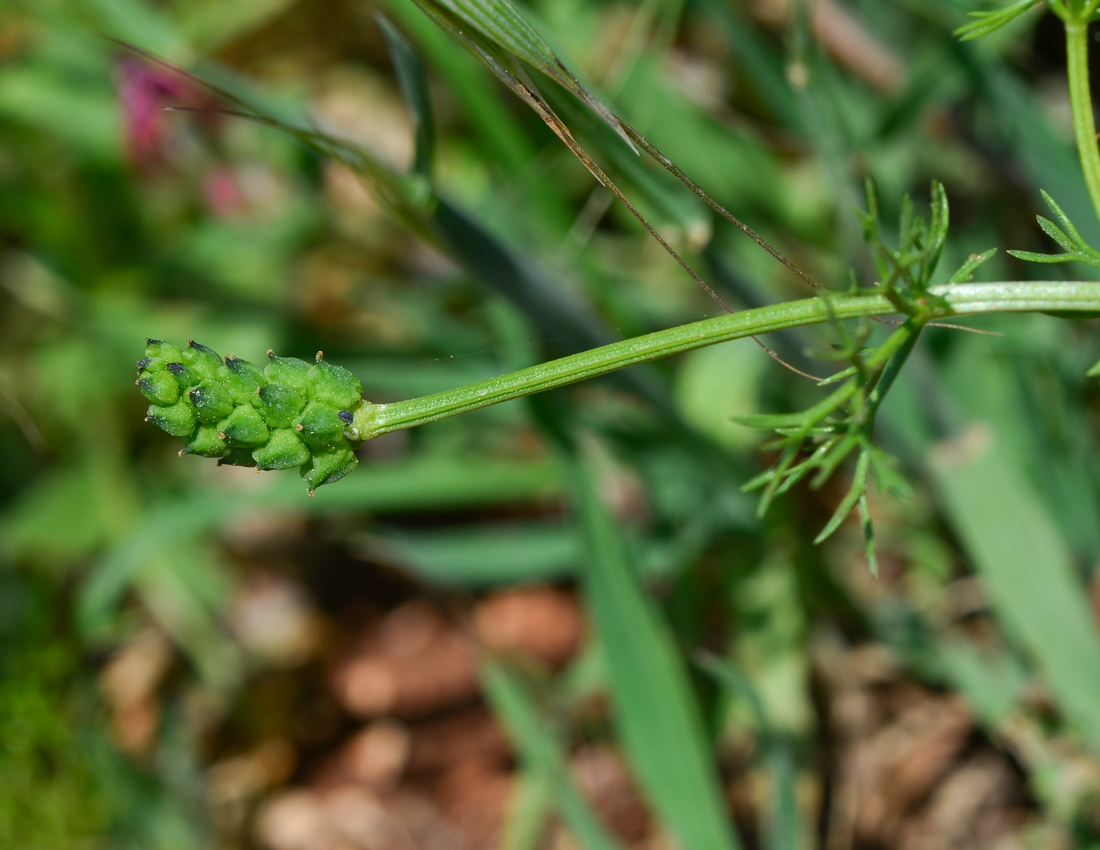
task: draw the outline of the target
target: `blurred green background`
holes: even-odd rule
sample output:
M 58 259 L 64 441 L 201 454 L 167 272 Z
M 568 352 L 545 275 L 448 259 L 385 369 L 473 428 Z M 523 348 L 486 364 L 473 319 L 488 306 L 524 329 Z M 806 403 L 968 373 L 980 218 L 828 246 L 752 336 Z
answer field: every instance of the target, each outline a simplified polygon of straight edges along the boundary
M 916 496 L 873 501 L 882 575 L 869 577 L 855 520 L 821 548 L 810 544 L 846 490 L 845 473 L 818 491 L 797 487 L 760 520 L 741 485 L 774 460 L 731 415 L 800 409 L 822 392 L 741 339 L 609 378 L 388 436 L 363 446 L 360 469 L 310 500 L 294 473 L 256 474 L 191 457 L 149 423 L 131 375 L 146 336 L 198 341 L 258 362 L 266 350 L 307 358 L 318 350 L 357 373 L 371 401 L 397 400 L 456 386 L 596 344 L 718 314 L 718 308 L 523 104 L 407 0 L 190 0 L 43 0 L 0 8 L 0 848 L 271 848 L 277 850 L 532 847 L 1100 848 L 1100 540 L 1099 391 L 1083 374 L 1100 354 L 1096 323 L 1030 315 L 973 321 L 993 336 L 930 328 L 880 415 L 880 443 L 899 457 Z M 1060 23 L 1036 13 L 975 44 L 954 40 L 970 0 L 640 0 L 538 0 L 522 8 L 577 73 L 709 192 L 825 285 L 872 280 L 855 216 L 865 175 L 876 178 L 888 222 L 906 191 L 924 199 L 931 178 L 946 184 L 954 219 L 942 275 L 987 247 L 1050 250 L 1033 219 L 1047 189 L 1095 244 L 1100 234 L 1073 150 Z M 538 83 L 564 120 L 660 231 L 736 309 L 809 296 L 804 284 L 542 80 Z M 435 133 L 435 206 L 424 232 L 386 210 L 348 167 L 322 158 L 278 129 L 224 114 L 209 91 L 103 36 L 121 39 L 363 147 L 398 174 L 412 167 L 415 133 L 375 12 L 403 32 L 426 69 Z M 828 328 L 772 335 L 769 346 L 811 373 L 836 368 L 809 356 L 833 341 Z M 1088 269 L 1024 265 L 999 251 L 980 280 L 1091 276 Z

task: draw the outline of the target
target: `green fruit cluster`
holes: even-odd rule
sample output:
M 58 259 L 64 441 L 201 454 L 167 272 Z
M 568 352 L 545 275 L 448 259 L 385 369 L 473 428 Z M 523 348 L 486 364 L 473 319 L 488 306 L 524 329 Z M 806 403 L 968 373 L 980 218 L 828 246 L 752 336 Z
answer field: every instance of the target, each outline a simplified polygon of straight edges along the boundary
M 171 435 L 188 438 L 181 453 L 216 458 L 221 463 L 270 470 L 298 467 L 311 495 L 319 487 L 345 477 L 358 463 L 345 432 L 345 427 L 352 422 L 352 410 L 362 403 L 360 382 L 346 369 L 326 362 L 319 351 L 314 365 L 298 359 L 278 357 L 268 351 L 269 362 L 262 368 L 232 355 L 222 358 L 210 348 L 192 341 L 182 349 L 164 341 L 148 339 L 145 357 L 138 362 L 138 387 L 151 404 L 146 418 Z

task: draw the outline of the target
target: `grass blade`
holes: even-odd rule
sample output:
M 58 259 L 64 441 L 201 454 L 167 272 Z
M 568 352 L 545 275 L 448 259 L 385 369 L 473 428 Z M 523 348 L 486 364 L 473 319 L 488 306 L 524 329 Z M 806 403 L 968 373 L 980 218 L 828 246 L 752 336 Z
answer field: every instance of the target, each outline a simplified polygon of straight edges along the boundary
M 380 12 L 374 16 L 385 37 L 401 93 L 409 110 L 415 126 L 415 156 L 413 171 L 431 186 L 435 141 L 434 121 L 424 68 L 419 56 L 414 47 L 395 26 Z
M 1012 455 L 995 444 L 995 437 L 986 427 L 975 427 L 959 438 L 934 450 L 930 466 L 946 509 L 989 592 L 994 607 L 1005 626 L 1037 663 L 1067 720 L 1081 732 L 1093 748 L 1100 750 L 1100 634 L 1086 601 L 1087 595 L 1075 573 L 1072 558 L 1054 523 Z
M 611 515 L 601 503 L 585 471 L 574 468 L 578 505 L 586 531 L 589 555 L 583 590 L 606 658 L 616 724 L 622 743 L 641 785 L 662 822 L 685 848 L 737 848 L 739 843 L 728 818 L 717 773 L 686 670 L 673 639 L 651 599 L 644 592 L 631 569 L 628 552 Z
M 498 717 L 503 723 L 525 769 L 547 785 L 560 818 L 586 850 L 619 850 L 619 844 L 599 821 L 589 805 L 572 782 L 563 748 L 546 721 L 540 714 L 519 678 L 498 662 L 490 660 L 482 663 L 481 674 L 484 693 Z

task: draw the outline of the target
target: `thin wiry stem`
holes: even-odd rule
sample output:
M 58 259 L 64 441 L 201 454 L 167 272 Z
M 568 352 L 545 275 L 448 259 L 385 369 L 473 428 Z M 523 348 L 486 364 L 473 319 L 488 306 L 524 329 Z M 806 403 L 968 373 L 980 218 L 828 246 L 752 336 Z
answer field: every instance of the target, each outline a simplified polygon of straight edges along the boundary
M 1087 188 L 1095 209 L 1100 217 L 1100 158 L 1091 96 L 1088 61 L 1088 25 L 1086 21 L 1065 20 L 1067 55 L 1067 68 L 1071 105 L 1076 142 Z

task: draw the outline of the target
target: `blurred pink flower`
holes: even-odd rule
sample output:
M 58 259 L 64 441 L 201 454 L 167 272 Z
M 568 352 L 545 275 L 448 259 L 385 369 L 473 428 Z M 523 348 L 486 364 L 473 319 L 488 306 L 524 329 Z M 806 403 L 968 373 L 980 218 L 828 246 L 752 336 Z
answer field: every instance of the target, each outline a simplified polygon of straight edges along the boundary
M 164 106 L 176 106 L 201 107 L 209 104 L 209 97 L 186 79 L 166 68 L 159 67 L 133 58 L 125 58 L 118 63 L 116 80 L 126 124 L 127 144 L 130 155 L 138 166 L 149 167 L 163 160 L 167 141 Z

